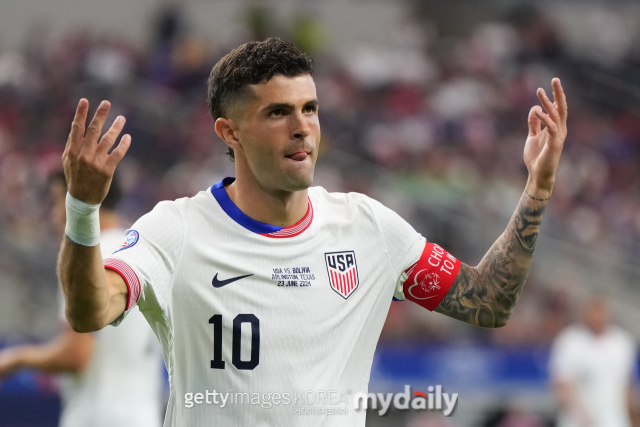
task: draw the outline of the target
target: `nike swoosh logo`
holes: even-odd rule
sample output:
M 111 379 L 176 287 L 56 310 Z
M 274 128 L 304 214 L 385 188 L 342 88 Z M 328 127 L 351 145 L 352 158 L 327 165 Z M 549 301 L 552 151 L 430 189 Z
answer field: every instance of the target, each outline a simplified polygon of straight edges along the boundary
M 218 280 L 218 273 L 216 273 L 216 274 L 212 281 L 212 284 L 214 288 L 219 288 L 239 280 L 254 275 L 252 274 L 251 274 L 240 276 L 225 280 Z

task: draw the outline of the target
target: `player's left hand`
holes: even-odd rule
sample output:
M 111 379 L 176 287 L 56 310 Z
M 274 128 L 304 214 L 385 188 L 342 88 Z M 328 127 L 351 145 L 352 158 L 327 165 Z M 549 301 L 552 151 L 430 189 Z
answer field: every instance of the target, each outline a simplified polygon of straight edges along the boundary
M 539 190 L 550 194 L 555 181 L 555 177 L 567 132 L 567 104 L 565 95 L 559 79 L 555 77 L 552 81 L 554 102 L 553 104 L 541 87 L 537 91 L 537 95 L 541 102 L 546 114 L 540 106 L 534 106 L 530 111 L 528 119 L 529 132 L 524 149 L 524 161 L 528 169 L 531 183 Z M 544 124 L 544 130 L 540 127 Z

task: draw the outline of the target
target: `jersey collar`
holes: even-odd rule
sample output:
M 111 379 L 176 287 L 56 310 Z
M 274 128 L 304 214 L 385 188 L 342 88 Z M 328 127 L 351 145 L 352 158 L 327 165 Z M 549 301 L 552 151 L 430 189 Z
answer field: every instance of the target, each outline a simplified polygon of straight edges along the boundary
M 313 207 L 309 198 L 307 212 L 303 218 L 295 224 L 287 227 L 281 227 L 268 224 L 261 222 L 249 217 L 238 208 L 229 197 L 226 191 L 225 186 L 229 185 L 235 181 L 235 177 L 227 177 L 222 180 L 211 187 L 210 191 L 220 206 L 231 219 L 248 230 L 261 235 L 272 238 L 284 238 L 297 236 L 306 230 L 311 224 L 313 217 Z

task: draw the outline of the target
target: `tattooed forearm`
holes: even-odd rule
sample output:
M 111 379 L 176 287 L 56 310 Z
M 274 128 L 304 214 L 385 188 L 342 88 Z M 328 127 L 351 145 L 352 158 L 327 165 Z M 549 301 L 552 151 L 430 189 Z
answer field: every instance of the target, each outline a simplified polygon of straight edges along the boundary
M 451 288 L 436 310 L 451 317 L 482 327 L 498 327 L 506 324 L 520 295 L 531 266 L 544 209 L 549 199 L 536 199 L 525 192 L 522 197 L 505 231 L 493 245 L 477 267 L 471 267 L 463 263 L 456 279 Z

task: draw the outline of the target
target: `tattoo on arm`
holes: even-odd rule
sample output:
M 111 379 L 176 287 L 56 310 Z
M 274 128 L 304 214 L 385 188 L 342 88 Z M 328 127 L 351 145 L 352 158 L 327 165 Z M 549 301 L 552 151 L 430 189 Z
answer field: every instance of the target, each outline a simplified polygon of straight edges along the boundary
M 537 199 L 529 196 L 525 191 L 505 231 L 493 245 L 477 267 L 471 267 L 462 263 L 458 274 L 450 290 L 435 311 L 478 326 L 487 327 L 498 327 L 506 324 L 520 295 L 531 266 L 544 209 L 549 199 Z

